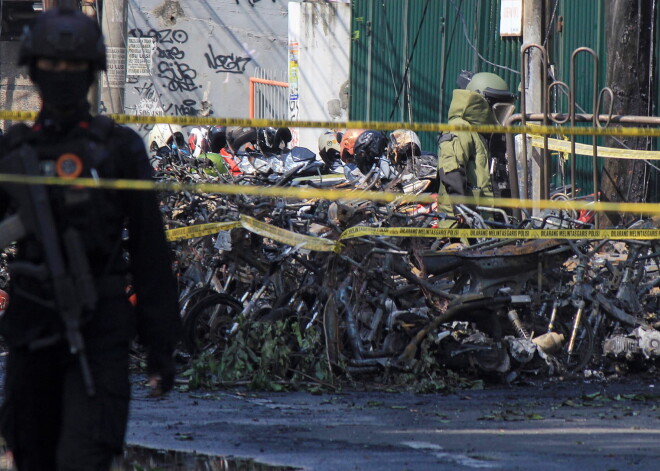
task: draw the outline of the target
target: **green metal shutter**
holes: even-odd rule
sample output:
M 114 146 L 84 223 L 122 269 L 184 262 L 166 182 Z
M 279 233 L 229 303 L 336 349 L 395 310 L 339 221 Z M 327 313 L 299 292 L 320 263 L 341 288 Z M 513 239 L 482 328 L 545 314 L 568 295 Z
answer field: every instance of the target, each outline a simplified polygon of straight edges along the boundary
M 500 38 L 499 33 L 500 0 L 429 0 L 354 0 L 353 5 L 351 67 L 351 91 L 350 120 L 392 121 L 409 122 L 411 116 L 413 122 L 446 122 L 452 91 L 456 85 L 456 79 L 461 70 L 496 72 L 505 79 L 512 90 L 516 90 L 519 82 L 517 73 L 521 38 Z M 420 133 L 423 149 L 436 152 L 436 135 L 432 133 Z M 402 86 L 407 61 L 412 57 L 407 76 L 411 87 Z
M 445 122 L 457 75 L 463 70 L 496 72 L 506 80 L 511 90 L 518 90 L 519 80 L 521 38 L 499 37 L 500 0 L 430 0 L 425 14 L 426 0 L 353 0 L 350 120 L 361 120 L 409 122 L 409 109 L 413 122 Z M 552 19 L 553 34 L 548 37 L 548 51 L 555 79 L 567 83 L 571 80 L 571 56 L 578 47 L 589 47 L 599 55 L 597 90 L 605 86 L 606 61 L 605 40 L 605 0 L 559 0 L 554 10 L 555 2 L 548 0 L 547 22 Z M 577 112 L 593 113 L 593 80 L 594 66 L 591 56 L 583 52 L 577 56 L 575 85 Z M 578 156 L 576 160 L 576 183 L 583 195 L 592 192 L 592 164 L 589 158 Z M 651 178 L 649 201 L 658 201 L 660 194 L 660 171 L 650 165 Z M 655 71 L 660 63 L 660 15 L 656 15 L 655 42 Z M 424 150 L 435 151 L 435 133 L 420 133 Z M 407 59 L 412 53 L 413 57 L 408 74 L 410 93 L 402 83 Z M 568 112 L 567 98 L 559 96 L 554 110 Z M 556 157 L 553 161 L 554 184 L 561 183 L 559 162 Z M 660 96 L 656 84 L 654 98 L 656 114 Z M 578 137 L 579 142 L 592 143 L 589 136 Z M 413 55 L 413 43 L 419 30 L 419 38 Z M 561 31 L 556 30 L 556 24 L 562 24 Z

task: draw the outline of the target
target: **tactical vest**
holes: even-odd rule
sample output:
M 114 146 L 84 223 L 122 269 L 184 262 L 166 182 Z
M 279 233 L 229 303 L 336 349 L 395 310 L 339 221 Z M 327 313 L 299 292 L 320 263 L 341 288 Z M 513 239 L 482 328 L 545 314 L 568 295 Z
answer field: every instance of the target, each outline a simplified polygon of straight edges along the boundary
M 31 128 L 23 124 L 12 127 L 5 137 L 8 150 L 7 158 L 11 158 L 13 151 L 26 144 L 37 151 L 41 175 L 64 178 L 112 179 L 121 177 L 120 161 L 117 155 L 111 155 L 109 140 L 115 123 L 109 118 L 98 116 L 88 121 L 83 121 L 53 142 L 37 124 Z M 61 234 L 68 227 L 73 227 L 80 232 L 92 270 L 95 275 L 104 275 L 113 269 L 112 265 L 121 250 L 121 236 L 124 225 L 121 194 L 115 190 L 103 190 L 74 186 L 57 186 L 48 186 L 49 198 L 57 227 Z M 32 262 L 39 262 L 43 259 L 42 248 L 34 239 L 28 237 L 19 244 L 20 257 Z M 22 202 L 12 202 L 14 206 Z

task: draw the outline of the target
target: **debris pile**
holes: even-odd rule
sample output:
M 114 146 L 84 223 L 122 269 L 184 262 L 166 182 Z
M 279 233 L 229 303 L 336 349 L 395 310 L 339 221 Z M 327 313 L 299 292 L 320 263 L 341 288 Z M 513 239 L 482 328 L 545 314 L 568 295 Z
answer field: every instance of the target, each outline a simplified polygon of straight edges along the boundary
M 260 362 L 277 361 L 284 367 L 272 376 L 277 379 L 309 377 L 321 382 L 338 373 L 356 376 L 369 373 L 426 371 L 475 371 L 508 379 L 530 375 L 545 377 L 600 370 L 622 362 L 648 366 L 660 357 L 659 286 L 660 240 L 529 240 L 487 239 L 456 240 L 404 235 L 411 228 L 430 228 L 448 222 L 470 227 L 585 228 L 585 222 L 555 214 L 518 223 L 505 214 L 489 220 L 469 206 L 458 205 L 456 215 L 439 212 L 435 206 L 359 201 L 288 200 L 244 195 L 214 195 L 182 192 L 162 195 L 162 209 L 169 228 L 213 222 L 236 223 L 210 235 L 173 242 L 181 285 L 180 300 L 185 349 L 195 358 L 213 359 L 225 376 L 215 377 L 216 384 L 241 378 L 227 374 L 227 364 L 243 355 L 243 370 L 265 374 L 273 369 L 259 369 Z M 412 192 L 426 191 L 437 184 L 433 175 L 422 176 L 407 165 L 390 180 L 368 170 L 371 180 L 333 182 L 334 186 L 358 188 L 386 188 Z M 262 345 L 245 335 L 264 321 L 278 325 L 277 341 L 287 343 L 287 359 L 264 353 Z M 184 172 L 186 181 L 255 182 L 254 176 L 188 170 Z M 641 220 L 628 228 L 659 229 L 660 218 Z M 321 184 L 322 178 L 302 181 L 289 175 L 283 185 Z M 176 172 L 162 172 L 160 179 L 178 179 Z M 316 359 L 301 367 L 299 357 L 307 355 Z M 259 179 L 260 184 L 279 184 L 271 179 Z M 236 339 L 242 339 L 243 350 L 236 349 Z M 358 232 L 347 238 L 347 229 Z

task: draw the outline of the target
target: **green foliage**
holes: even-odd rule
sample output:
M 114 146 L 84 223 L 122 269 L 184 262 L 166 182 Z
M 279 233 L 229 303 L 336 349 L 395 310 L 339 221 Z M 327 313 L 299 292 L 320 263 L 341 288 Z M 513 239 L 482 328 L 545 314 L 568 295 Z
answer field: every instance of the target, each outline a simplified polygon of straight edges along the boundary
M 419 345 L 419 355 L 415 362 L 409 370 L 404 371 L 392 369 L 386 375 L 386 381 L 390 388 L 406 389 L 421 394 L 441 393 L 448 394 L 458 389 L 483 389 L 483 381 L 462 376 L 444 367 L 439 363 L 432 335 L 428 335 Z
M 189 370 L 183 374 L 189 378 L 189 390 L 202 388 L 213 389 L 223 387 L 244 386 L 250 389 L 264 391 L 276 391 L 304 389 L 317 394 L 329 389 L 337 390 L 339 384 L 368 389 L 384 388 L 391 391 L 406 390 L 418 393 L 451 393 L 458 389 L 481 389 L 485 386 L 481 379 L 465 377 L 445 368 L 438 360 L 431 334 L 419 344 L 417 361 L 408 369 L 390 368 L 369 377 L 354 377 L 342 367 L 331 373 L 326 357 L 324 336 L 321 328 L 303 329 L 295 317 L 283 321 L 242 323 L 240 328 L 231 339 L 220 357 L 206 353 L 194 359 Z
M 220 358 L 208 353 L 203 354 L 193 360 L 191 368 L 188 372 L 190 389 L 211 388 L 233 385 L 243 385 L 255 390 L 278 391 L 299 387 L 300 382 L 308 383 L 310 379 L 321 382 L 329 379 L 330 375 L 325 356 L 321 334 L 317 329 L 302 330 L 296 319 L 292 318 L 285 321 L 241 323 L 242 326 L 227 345 Z

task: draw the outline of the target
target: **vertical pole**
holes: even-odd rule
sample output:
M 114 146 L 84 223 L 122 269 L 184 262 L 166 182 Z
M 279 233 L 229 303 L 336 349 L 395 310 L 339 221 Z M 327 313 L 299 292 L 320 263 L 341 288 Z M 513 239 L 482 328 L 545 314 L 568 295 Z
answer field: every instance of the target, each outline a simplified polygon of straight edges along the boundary
M 618 115 L 653 116 L 653 101 L 657 95 L 656 48 L 654 24 L 657 13 L 655 1 L 618 0 L 605 2 L 606 29 L 608 33 L 606 41 L 607 68 L 605 81 L 613 92 L 613 112 Z M 600 183 L 602 201 L 611 202 L 641 202 L 646 201 L 648 189 L 648 165 L 641 161 L 621 159 L 604 159 Z M 622 147 L 647 150 L 651 143 L 646 136 L 617 138 L 613 136 L 605 138 L 605 146 Z M 630 223 L 640 215 L 609 212 L 603 214 L 601 220 L 603 227 Z
M 124 112 L 124 88 L 126 77 L 127 56 L 126 43 L 126 22 L 127 0 L 102 0 L 101 24 L 106 44 L 106 50 L 108 61 L 108 69 L 103 75 L 100 97 L 99 108 L 103 112 L 120 114 Z
M 525 94 L 525 109 L 520 113 L 542 113 L 544 108 L 543 99 L 543 85 L 542 74 L 546 72 L 542 70 L 541 52 L 536 49 L 529 49 L 529 64 L 527 68 L 526 89 L 521 92 Z M 523 7 L 523 45 L 532 44 L 543 45 L 542 29 L 542 14 L 543 0 L 524 0 Z M 542 199 L 544 186 L 543 181 L 547 176 L 543 174 L 543 162 L 534 158 L 535 151 L 529 146 L 529 150 L 523 158 L 527 158 L 528 166 L 531 171 L 531 194 L 523 195 L 524 199 L 530 197 L 535 200 Z M 523 177 L 528 179 L 528 174 Z
M 254 119 L 255 117 L 255 102 L 254 98 L 255 90 L 255 83 L 252 77 L 250 77 L 249 86 L 249 119 Z
M 91 86 L 87 96 L 90 103 L 90 110 L 93 116 L 98 112 L 98 104 L 99 84 L 97 79 Z M 81 8 L 82 13 L 90 17 L 95 21 L 98 21 L 97 6 L 97 0 L 92 0 L 83 4 Z M 57 6 L 65 6 L 74 7 L 74 3 L 73 0 L 60 0 L 55 2 Z

